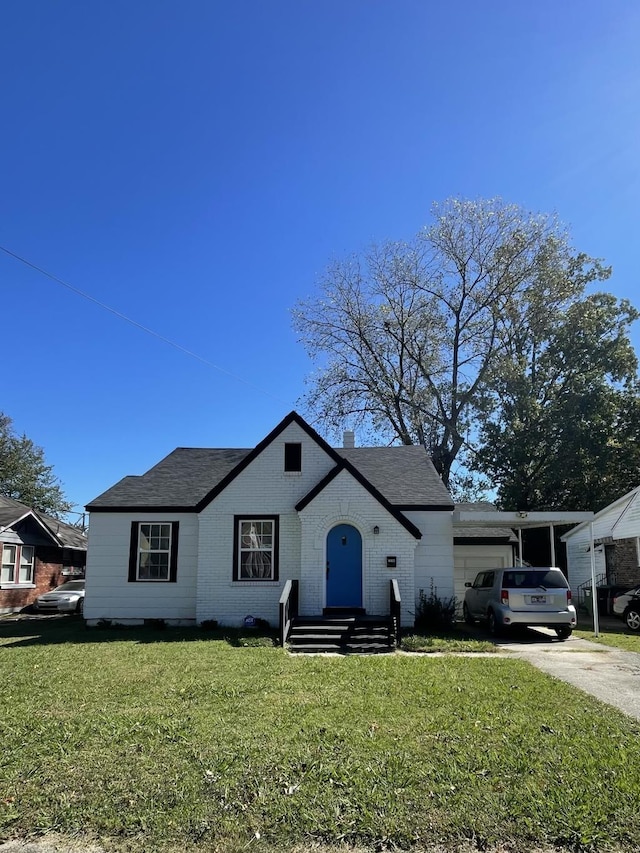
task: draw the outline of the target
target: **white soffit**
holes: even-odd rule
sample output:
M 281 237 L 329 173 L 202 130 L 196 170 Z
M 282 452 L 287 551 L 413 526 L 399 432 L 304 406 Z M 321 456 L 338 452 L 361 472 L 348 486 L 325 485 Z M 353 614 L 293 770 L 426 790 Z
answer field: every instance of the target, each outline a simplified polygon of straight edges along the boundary
M 453 526 L 500 527 L 523 528 L 546 527 L 553 525 L 574 525 L 590 521 L 595 517 L 593 512 L 527 511 L 480 511 L 454 510 L 453 515 Z

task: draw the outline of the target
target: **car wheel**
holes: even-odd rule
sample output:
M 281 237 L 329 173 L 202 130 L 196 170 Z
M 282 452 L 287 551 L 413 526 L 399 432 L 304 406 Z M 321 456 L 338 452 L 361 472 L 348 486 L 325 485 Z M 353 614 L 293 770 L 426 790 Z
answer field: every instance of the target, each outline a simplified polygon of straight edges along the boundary
M 489 609 L 487 619 L 487 624 L 488 630 L 491 635 L 495 637 L 500 633 L 499 629 L 499 625 L 493 610 Z
M 567 626 L 563 626 L 555 629 L 557 636 L 560 640 L 566 640 L 571 636 L 572 632 L 572 628 Z
M 636 607 L 630 607 L 625 611 L 624 618 L 625 623 L 630 630 L 635 632 L 640 631 L 640 610 Z
M 476 621 L 472 616 L 470 610 L 465 602 L 463 605 L 463 615 L 465 623 L 469 625 L 474 625 Z
M 76 606 L 76 613 L 81 615 L 83 613 L 84 599 L 85 598 L 80 598 Z

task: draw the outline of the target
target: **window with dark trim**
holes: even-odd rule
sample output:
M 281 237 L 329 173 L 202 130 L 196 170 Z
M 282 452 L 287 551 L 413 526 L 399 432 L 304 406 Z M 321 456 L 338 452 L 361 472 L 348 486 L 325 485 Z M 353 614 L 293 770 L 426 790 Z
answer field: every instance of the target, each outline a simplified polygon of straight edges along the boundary
M 131 533 L 129 567 L 129 582 L 175 582 L 177 578 L 177 562 L 179 522 L 131 522 Z
M 299 473 L 302 469 L 302 444 L 298 442 L 299 443 L 285 443 L 284 448 L 284 471 Z
M 261 516 L 234 516 L 234 556 L 233 577 L 234 581 L 278 581 L 279 516 Z

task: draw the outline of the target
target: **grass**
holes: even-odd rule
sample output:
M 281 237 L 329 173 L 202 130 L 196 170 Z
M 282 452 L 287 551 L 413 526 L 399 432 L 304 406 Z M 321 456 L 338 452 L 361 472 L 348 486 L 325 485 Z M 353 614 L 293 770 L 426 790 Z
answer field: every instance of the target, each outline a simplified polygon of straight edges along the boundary
M 330 657 L 292 656 L 270 644 L 245 646 L 242 632 L 134 629 L 87 630 L 74 618 L 0 624 L 0 839 L 48 833 L 99 838 L 110 848 L 153 851 L 286 851 L 295 845 L 354 844 L 369 850 L 419 849 L 471 839 L 476 847 L 511 842 L 519 849 L 554 843 L 570 850 L 636 849 L 640 830 L 640 725 L 520 661 L 500 657 L 410 656 Z
M 630 651 L 640 653 L 640 633 L 634 633 L 628 630 L 621 620 L 614 622 L 610 620 L 599 630 L 599 636 L 595 637 L 592 627 L 585 630 L 582 629 L 574 631 L 574 635 L 602 645 L 621 649 L 626 651 Z
M 461 626 L 457 626 L 452 631 L 434 634 L 414 633 L 405 635 L 402 639 L 400 648 L 404 651 L 427 653 L 495 653 L 501 651 L 494 643 L 488 640 L 479 639 L 471 635 Z

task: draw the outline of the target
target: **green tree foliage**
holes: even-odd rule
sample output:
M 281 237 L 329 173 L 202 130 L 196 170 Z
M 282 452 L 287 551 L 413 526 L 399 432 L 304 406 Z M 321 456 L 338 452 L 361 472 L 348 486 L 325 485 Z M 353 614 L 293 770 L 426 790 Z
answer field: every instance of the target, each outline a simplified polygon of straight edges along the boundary
M 52 466 L 46 464 L 43 449 L 37 446 L 25 435 L 20 436 L 15 433 L 11 418 L 0 412 L 0 494 L 17 500 L 28 506 L 58 518 L 63 517 L 73 506 L 65 498 L 58 478 L 54 475 Z
M 563 309 L 552 310 L 547 305 L 533 320 L 524 314 L 501 355 L 494 363 L 485 399 L 485 408 L 475 465 L 497 485 L 499 502 L 506 507 L 521 509 L 599 509 L 640 483 L 640 402 L 637 378 L 637 358 L 629 339 L 630 324 L 640 316 L 629 304 L 603 292 L 577 299 Z
M 498 199 L 474 201 L 452 199 L 433 206 L 433 222 L 409 242 L 391 242 L 375 246 L 362 255 L 330 264 L 321 280 L 319 294 L 298 304 L 294 312 L 294 325 L 317 368 L 310 379 L 305 405 L 318 424 L 336 435 L 346 425 L 373 433 L 378 441 L 425 445 L 446 486 L 465 481 L 469 492 L 469 472 L 454 472 L 470 436 L 475 437 L 480 418 L 498 414 L 489 383 L 495 381 L 497 364 L 509 366 L 502 354 L 518 350 L 520 337 L 542 325 L 549 312 L 560 313 L 582 297 L 586 283 L 609 275 L 594 259 L 574 252 L 562 228 L 553 216 L 535 215 Z

